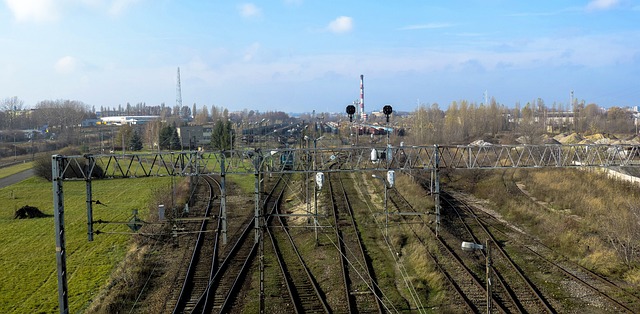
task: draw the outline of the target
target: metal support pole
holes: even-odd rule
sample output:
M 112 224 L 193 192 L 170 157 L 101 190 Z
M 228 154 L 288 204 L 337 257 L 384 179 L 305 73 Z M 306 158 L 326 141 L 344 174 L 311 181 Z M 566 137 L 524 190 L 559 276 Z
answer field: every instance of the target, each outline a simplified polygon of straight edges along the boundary
M 309 172 L 305 171 L 306 180 L 305 181 L 305 197 L 306 212 L 309 213 L 311 212 L 310 207 L 309 183 Z M 312 157 L 310 156 L 309 147 L 309 143 L 308 138 L 309 137 L 305 136 L 306 146 L 306 150 L 307 148 L 306 154 L 305 167 L 308 167 L 309 157 Z
M 260 216 L 261 218 L 260 211 L 260 178 L 261 156 L 257 155 L 254 160 L 255 172 L 254 203 L 254 216 L 255 244 L 259 243 L 260 239 Z
M 198 179 L 199 177 L 195 174 L 196 170 L 194 168 L 194 163 L 197 158 L 197 154 L 193 151 L 190 155 L 189 169 L 190 177 L 189 175 L 190 187 L 190 195 L 195 195 L 195 191 L 197 186 Z M 194 200 L 195 199 L 191 198 L 189 200 L 190 206 L 194 204 Z M 189 145 L 191 146 L 191 142 Z M 191 141 L 191 139 L 188 140 Z
M 491 271 L 491 263 L 490 250 L 489 241 L 487 238 L 485 247 L 486 251 L 486 289 L 487 293 L 486 297 L 487 307 L 487 314 L 490 314 L 492 310 L 492 294 Z
M 222 231 L 221 229 L 223 240 L 223 244 L 227 245 L 227 225 L 226 202 L 226 187 L 225 160 L 225 156 L 223 151 L 221 161 L 221 223 Z
M 316 182 L 313 183 L 314 189 L 314 217 L 313 221 L 314 221 L 315 242 L 316 248 L 319 244 L 318 233 L 318 221 L 317 200 L 317 186 Z M 317 146 L 317 138 L 314 138 L 314 145 L 313 166 L 313 170 L 315 174 L 316 168 Z
M 262 157 L 259 153 L 254 157 L 255 179 L 255 187 L 254 191 L 255 195 L 254 221 L 255 239 L 255 243 L 259 245 L 260 281 L 259 309 L 260 314 L 264 313 L 265 300 L 264 285 L 264 241 L 262 241 L 263 232 L 262 227 L 263 223 L 261 221 L 260 189 L 260 175 L 262 164 Z M 266 228 L 266 223 L 264 223 L 264 224 Z
M 384 201 L 385 221 L 385 237 L 388 237 L 388 224 L 389 216 L 387 204 L 388 204 L 388 191 L 387 182 L 383 179 L 382 178 L 384 185 Z
M 260 297 L 259 308 L 260 314 L 264 314 L 265 310 L 265 290 L 264 286 L 265 278 L 265 273 L 264 268 L 265 270 L 264 257 L 264 241 L 261 240 L 259 244 L 259 248 L 260 252 L 259 251 L 260 273 L 260 294 L 259 299 Z M 260 239 L 262 239 L 263 233 L 262 235 L 263 230 L 261 228 L 260 231 Z
M 95 162 L 94 158 L 90 154 L 84 157 L 86 157 L 88 161 L 85 171 L 86 193 L 87 222 L 88 230 L 88 241 L 93 241 L 93 223 L 92 206 L 93 202 L 92 197 L 92 184 L 91 180 L 92 172 Z
M 319 245 L 318 228 L 319 223 L 318 222 L 318 213 L 317 194 L 317 186 L 314 182 L 314 221 L 315 241 L 315 245 L 317 246 Z
M 255 243 L 258 243 L 259 239 L 260 217 L 260 205 L 259 184 L 259 174 L 257 170 L 256 169 L 255 178 L 254 199 L 255 206 L 254 207 L 254 221 L 255 239 Z
M 439 235 L 441 207 L 440 200 L 440 196 L 439 173 L 439 152 L 438 145 L 435 145 L 435 151 L 434 156 L 435 160 L 434 169 L 435 196 L 436 223 L 435 233 L 437 238 Z
M 63 186 L 62 182 L 63 178 L 65 158 L 60 155 L 52 155 L 52 175 L 53 191 L 54 211 L 55 233 L 57 270 L 58 280 L 58 292 L 59 312 L 62 314 L 69 314 L 68 301 L 68 289 L 66 273 L 66 255 L 65 238 L 64 215 L 64 207 Z

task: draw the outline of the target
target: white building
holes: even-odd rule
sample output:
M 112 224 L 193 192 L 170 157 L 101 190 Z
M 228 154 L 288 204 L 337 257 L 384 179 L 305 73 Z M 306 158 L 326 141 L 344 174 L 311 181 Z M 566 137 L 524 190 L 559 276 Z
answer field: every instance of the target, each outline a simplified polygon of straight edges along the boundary
M 102 124 L 111 125 L 127 125 L 125 124 L 131 125 L 142 124 L 160 119 L 160 116 L 111 116 L 109 117 L 104 117 L 100 118 Z

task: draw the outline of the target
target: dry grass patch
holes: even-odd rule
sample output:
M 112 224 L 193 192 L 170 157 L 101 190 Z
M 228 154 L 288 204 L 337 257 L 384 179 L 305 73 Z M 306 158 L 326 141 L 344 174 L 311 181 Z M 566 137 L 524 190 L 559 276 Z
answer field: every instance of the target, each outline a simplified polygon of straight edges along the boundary
M 609 179 L 600 171 L 583 171 L 572 169 L 541 169 L 537 170 L 488 171 L 485 179 L 474 185 L 468 184 L 474 178 L 466 178 L 462 173 L 448 184 L 457 188 L 466 187 L 478 197 L 488 200 L 504 218 L 514 224 L 521 226 L 548 246 L 580 264 L 602 274 L 632 279 L 640 266 L 640 210 L 640 195 L 638 188 L 628 183 Z M 517 189 L 516 182 L 526 187 L 527 195 L 518 191 L 514 193 L 513 186 Z M 545 202 L 543 207 L 540 200 Z

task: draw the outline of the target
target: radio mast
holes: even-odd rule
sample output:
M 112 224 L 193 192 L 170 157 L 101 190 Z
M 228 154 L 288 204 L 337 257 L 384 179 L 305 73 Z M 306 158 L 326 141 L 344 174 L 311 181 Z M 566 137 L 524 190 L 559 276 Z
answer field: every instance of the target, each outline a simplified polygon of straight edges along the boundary
M 180 111 L 182 107 L 181 84 L 180 79 L 180 69 L 178 66 L 177 71 L 177 77 L 176 96 L 176 107 L 177 105 Z

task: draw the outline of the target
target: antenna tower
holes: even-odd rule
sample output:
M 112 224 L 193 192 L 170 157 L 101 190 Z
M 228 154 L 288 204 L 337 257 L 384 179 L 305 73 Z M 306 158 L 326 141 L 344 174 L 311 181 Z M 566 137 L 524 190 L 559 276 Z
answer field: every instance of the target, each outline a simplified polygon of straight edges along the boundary
M 364 77 L 361 73 L 360 78 L 360 101 L 359 105 L 360 116 L 362 120 L 362 121 L 366 121 L 366 116 L 364 110 L 364 86 L 363 81 L 364 81 L 363 77 Z
M 176 96 L 176 106 L 178 106 L 178 108 L 182 108 L 182 101 L 181 90 L 180 73 L 180 69 L 178 66 L 177 71 L 177 77 Z

